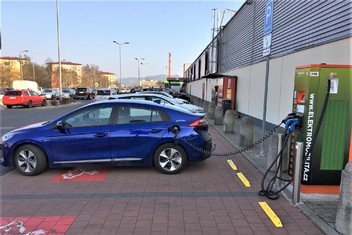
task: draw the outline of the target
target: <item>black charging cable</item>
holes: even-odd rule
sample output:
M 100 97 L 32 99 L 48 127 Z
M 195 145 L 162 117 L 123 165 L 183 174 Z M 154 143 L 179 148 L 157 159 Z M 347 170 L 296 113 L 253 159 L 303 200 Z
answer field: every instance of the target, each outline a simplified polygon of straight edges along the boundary
M 283 152 L 292 133 L 292 128 L 286 128 L 284 139 L 284 143 L 276 158 L 275 159 L 266 171 L 262 179 L 261 186 L 261 190 L 258 194 L 262 196 L 265 196 L 270 199 L 275 200 L 279 198 L 279 193 L 288 187 L 293 181 L 293 177 L 290 179 L 284 179 L 277 177 L 278 172 L 282 165 L 282 156 Z M 308 151 L 304 156 L 303 164 L 311 154 L 317 138 L 326 110 L 330 94 L 331 80 L 332 79 L 328 79 L 327 89 L 325 98 L 321 114 L 317 125 L 316 130 L 313 136 L 311 147 Z M 270 180 L 266 188 L 264 186 L 267 176 L 275 164 L 279 160 L 275 174 Z M 273 191 L 274 185 L 277 179 L 286 182 L 281 188 L 276 191 Z M 288 120 L 283 120 L 281 124 Z
M 261 190 L 258 194 L 261 196 L 264 196 L 272 200 L 275 200 L 279 198 L 278 194 L 288 187 L 288 186 L 292 181 L 292 179 L 284 179 L 277 176 L 280 169 L 281 169 L 282 165 L 282 161 L 283 157 L 282 157 L 285 147 L 287 144 L 292 132 L 287 129 L 286 131 L 285 131 L 283 144 L 276 158 L 275 159 L 268 168 L 265 173 L 262 179 L 261 184 Z M 276 172 L 275 170 L 274 175 L 269 181 L 267 187 L 265 187 L 265 180 L 273 167 L 278 162 Z M 279 190 L 275 191 L 273 190 L 276 180 L 280 180 L 286 182 Z

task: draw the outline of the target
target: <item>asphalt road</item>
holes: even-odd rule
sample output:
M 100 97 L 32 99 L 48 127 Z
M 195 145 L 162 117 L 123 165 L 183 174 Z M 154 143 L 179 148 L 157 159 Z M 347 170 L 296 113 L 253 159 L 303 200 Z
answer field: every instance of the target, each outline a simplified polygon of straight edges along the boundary
M 8 110 L 5 106 L 1 104 L 0 107 L 1 112 L 0 119 L 1 126 L 0 127 L 0 134 L 1 136 L 10 131 L 27 125 L 39 122 L 55 119 L 73 110 L 93 101 L 80 100 L 66 105 L 51 106 L 49 101 L 49 105 L 45 107 L 34 107 L 30 109 L 23 107 L 18 106 Z M 0 165 L 0 176 L 4 175 L 14 169 L 12 168 L 4 167 Z

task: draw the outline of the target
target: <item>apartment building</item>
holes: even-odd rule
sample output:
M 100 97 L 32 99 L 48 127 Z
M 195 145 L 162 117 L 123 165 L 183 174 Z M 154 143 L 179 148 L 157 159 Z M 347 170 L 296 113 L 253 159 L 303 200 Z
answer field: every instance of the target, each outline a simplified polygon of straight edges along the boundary
M 109 87 L 113 85 L 116 85 L 116 75 L 114 73 L 108 72 L 103 72 L 101 73 L 105 82 L 106 80 L 107 82 L 107 87 Z
M 29 62 L 28 58 L 14 57 L 0 57 L 0 87 L 11 87 L 14 80 L 18 80 L 22 79 L 24 75 L 23 72 L 23 65 L 25 65 L 29 64 Z
M 62 75 L 61 73 L 62 85 L 64 87 L 79 87 L 82 82 L 82 64 L 70 62 L 63 61 L 62 63 L 61 61 L 61 67 Z M 59 62 L 51 62 L 46 65 L 51 67 L 51 75 L 52 87 L 54 88 L 58 88 L 59 86 Z

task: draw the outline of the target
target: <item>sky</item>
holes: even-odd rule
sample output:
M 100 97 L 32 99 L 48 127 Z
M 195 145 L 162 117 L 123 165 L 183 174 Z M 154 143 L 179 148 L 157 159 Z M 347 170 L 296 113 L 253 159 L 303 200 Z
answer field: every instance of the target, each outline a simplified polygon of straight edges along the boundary
M 115 73 L 117 78 L 119 77 L 119 46 L 112 41 L 130 43 L 121 47 L 121 73 L 123 78 L 138 76 L 138 61 L 134 58 L 144 58 L 140 67 L 141 78 L 161 74 L 167 74 L 168 56 L 171 52 L 171 74 L 182 77 L 184 63 L 192 63 L 202 52 L 210 42 L 212 37 L 213 20 L 212 9 L 219 9 L 221 18 L 224 12 L 224 23 L 232 16 L 231 11 L 224 9 L 238 10 L 243 4 L 245 0 L 227 0 L 223 1 L 209 0 L 192 0 L 188 1 L 172 0 L 158 0 L 150 1 L 144 0 L 132 1 L 110 0 L 105 1 L 81 0 L 58 0 L 59 8 L 60 50 L 61 60 L 86 65 L 97 65 L 101 71 Z M 0 7 L 1 17 L 0 21 L 2 42 L 1 56 L 9 56 L 13 57 L 26 54 L 37 64 L 44 65 L 49 58 L 54 62 L 58 62 L 58 43 L 56 5 L 56 0 L 0 0 Z M 25 50 L 29 52 L 21 52 Z

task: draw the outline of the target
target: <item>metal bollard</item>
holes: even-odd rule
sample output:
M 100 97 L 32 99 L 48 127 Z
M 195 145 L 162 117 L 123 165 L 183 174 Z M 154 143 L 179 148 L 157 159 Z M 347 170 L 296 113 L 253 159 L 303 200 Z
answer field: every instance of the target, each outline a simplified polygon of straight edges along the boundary
M 276 163 L 277 171 L 277 176 L 276 174 L 277 180 L 276 178 L 275 185 L 276 187 L 280 187 L 281 185 L 281 180 L 280 180 L 282 177 L 282 164 L 281 165 L 279 164 L 280 162 L 282 163 L 282 155 L 277 159 L 277 165 Z M 278 154 L 279 154 L 282 148 L 283 140 L 284 135 L 282 134 L 278 134 L 277 137 L 277 142 Z M 282 152 L 284 152 L 283 150 Z
M 297 142 L 296 145 L 296 152 L 294 162 L 294 173 L 293 171 L 294 176 L 293 183 L 293 187 L 292 202 L 295 206 L 298 203 L 300 203 L 300 192 L 301 180 L 302 168 L 303 148 L 303 142 Z

